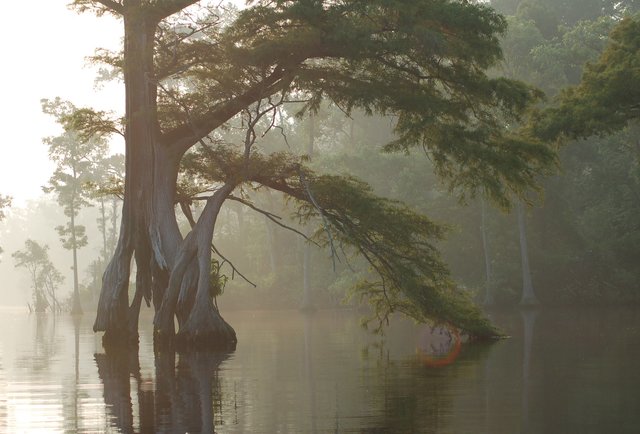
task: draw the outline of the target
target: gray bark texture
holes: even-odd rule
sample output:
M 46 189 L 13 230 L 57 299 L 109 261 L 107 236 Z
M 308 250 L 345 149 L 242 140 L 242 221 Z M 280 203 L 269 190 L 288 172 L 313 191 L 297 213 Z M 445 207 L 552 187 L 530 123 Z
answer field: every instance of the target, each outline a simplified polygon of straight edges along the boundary
M 125 31 L 125 62 L 124 69 L 126 96 L 126 129 L 125 194 L 122 215 L 120 235 L 114 256 L 105 271 L 94 330 L 104 332 L 105 343 L 136 342 L 139 312 L 143 301 L 149 304 L 152 299 L 157 312 L 161 311 L 167 286 L 172 282 L 171 273 L 174 267 L 179 248 L 183 242 L 176 220 L 174 206 L 179 162 L 186 148 L 173 146 L 160 138 L 157 114 L 157 85 L 153 79 L 153 39 L 158 19 L 151 14 L 143 13 L 139 2 L 131 1 L 125 9 L 124 17 Z M 179 267 L 172 280 L 179 289 L 188 292 L 198 282 L 193 277 L 193 271 L 186 273 Z M 131 257 L 135 257 L 137 271 L 135 293 L 130 306 L 128 292 Z M 176 313 L 175 302 L 164 310 L 171 313 L 170 323 Z M 188 258 L 185 269 L 193 270 L 192 258 Z M 187 253 L 192 243 L 185 243 Z M 210 272 L 208 266 L 201 274 Z M 210 246 L 212 229 L 208 241 Z M 203 283 L 208 285 L 208 277 Z M 200 230 L 191 239 L 196 238 Z M 207 241 L 201 240 L 201 245 Z
M 263 97 L 263 92 L 283 77 L 283 71 L 277 70 L 259 84 L 248 89 L 244 93 L 214 107 L 198 119 L 165 131 L 160 128 L 157 109 L 158 82 L 154 73 L 154 35 L 160 20 L 196 2 L 192 0 L 170 0 L 159 2 L 128 0 L 112 10 L 122 15 L 125 29 L 124 48 L 124 76 L 126 100 L 125 161 L 125 182 L 120 234 L 114 254 L 104 273 L 94 331 L 104 331 L 103 344 L 137 343 L 138 319 L 143 300 L 149 306 L 152 301 L 155 311 L 154 326 L 156 343 L 171 345 L 178 344 L 188 347 L 230 347 L 236 344 L 235 332 L 223 319 L 212 301 L 210 285 L 211 250 L 215 222 L 223 203 L 241 180 L 226 183 L 209 199 L 200 217 L 184 240 L 179 230 L 175 213 L 177 177 L 181 158 L 190 147 L 252 103 Z M 129 306 L 129 279 L 132 257 L 136 262 L 136 286 L 132 302 Z M 175 332 L 175 318 L 179 325 L 179 332 Z

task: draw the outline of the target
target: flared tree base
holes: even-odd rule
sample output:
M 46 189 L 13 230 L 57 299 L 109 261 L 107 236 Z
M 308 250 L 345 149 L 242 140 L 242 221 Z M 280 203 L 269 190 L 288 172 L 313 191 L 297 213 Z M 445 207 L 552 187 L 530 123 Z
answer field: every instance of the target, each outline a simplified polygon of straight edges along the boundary
M 235 331 L 220 315 L 213 307 L 210 303 L 196 303 L 187 321 L 176 335 L 175 340 L 176 349 L 180 351 L 212 349 L 232 351 L 236 349 L 237 339 Z

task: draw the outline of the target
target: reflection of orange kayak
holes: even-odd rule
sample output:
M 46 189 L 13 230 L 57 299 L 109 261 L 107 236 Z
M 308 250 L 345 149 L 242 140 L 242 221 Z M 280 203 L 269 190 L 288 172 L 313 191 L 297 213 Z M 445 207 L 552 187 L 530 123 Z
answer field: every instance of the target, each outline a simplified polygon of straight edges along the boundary
M 433 367 L 440 367 L 448 365 L 454 362 L 460 354 L 462 343 L 458 332 L 444 327 L 434 327 L 436 328 L 425 327 L 422 333 L 417 346 L 417 352 L 421 362 L 426 366 Z

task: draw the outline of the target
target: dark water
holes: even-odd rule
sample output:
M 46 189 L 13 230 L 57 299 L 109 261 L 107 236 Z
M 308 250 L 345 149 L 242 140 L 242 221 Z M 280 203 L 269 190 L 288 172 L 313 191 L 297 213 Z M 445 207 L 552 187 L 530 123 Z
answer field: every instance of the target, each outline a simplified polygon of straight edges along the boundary
M 494 320 L 513 336 L 492 345 L 457 345 L 457 337 L 401 320 L 393 324 L 383 342 L 361 330 L 356 315 L 323 311 L 307 317 L 297 312 L 227 312 L 226 318 L 236 329 L 240 341 L 237 350 L 230 354 L 152 355 L 150 328 L 143 329 L 139 354 L 105 354 L 91 328 L 92 314 L 75 323 L 68 317 L 42 317 L 4 310 L 0 316 L 0 432 L 192 432 L 259 433 L 640 433 L 640 310 L 625 309 L 550 311 L 494 313 Z

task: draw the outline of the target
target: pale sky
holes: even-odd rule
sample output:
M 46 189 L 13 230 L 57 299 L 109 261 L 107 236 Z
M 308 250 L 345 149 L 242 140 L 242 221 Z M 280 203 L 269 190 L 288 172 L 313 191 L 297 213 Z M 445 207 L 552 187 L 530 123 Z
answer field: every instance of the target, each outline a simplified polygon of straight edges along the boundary
M 87 65 L 85 57 L 91 55 L 97 47 L 116 49 L 120 47 L 122 35 L 122 23 L 110 16 L 96 17 L 88 13 L 79 15 L 65 7 L 71 0 L 36 0 L 30 1 L 4 2 L 0 30 L 0 44 L 3 60 L 0 70 L 0 80 L 3 84 L 2 102 L 0 106 L 0 118 L 2 122 L 0 160 L 0 194 L 13 196 L 15 205 L 20 206 L 25 200 L 35 198 L 42 194 L 41 188 L 52 174 L 53 166 L 48 160 L 47 149 L 42 142 L 43 137 L 56 134 L 60 131 L 51 117 L 41 113 L 41 98 L 54 98 L 58 96 L 79 106 L 91 106 L 101 109 L 121 111 L 124 104 L 123 87 L 115 84 L 101 90 L 94 89 L 95 69 Z

